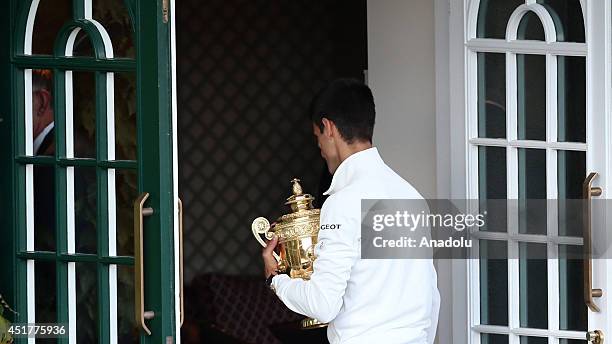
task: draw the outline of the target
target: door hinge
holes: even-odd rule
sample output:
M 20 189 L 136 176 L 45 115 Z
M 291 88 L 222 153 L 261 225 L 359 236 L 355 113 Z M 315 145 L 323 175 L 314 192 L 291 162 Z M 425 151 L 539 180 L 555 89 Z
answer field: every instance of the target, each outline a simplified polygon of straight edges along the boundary
M 162 0 L 162 9 L 163 23 L 168 23 L 169 9 L 169 0 Z

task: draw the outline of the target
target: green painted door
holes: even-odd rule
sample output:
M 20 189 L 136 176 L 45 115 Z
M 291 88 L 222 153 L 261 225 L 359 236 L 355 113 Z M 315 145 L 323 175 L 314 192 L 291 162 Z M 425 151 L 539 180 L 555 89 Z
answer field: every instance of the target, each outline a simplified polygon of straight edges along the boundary
M 11 308 L 1 307 L 3 317 L 15 323 L 60 323 L 66 325 L 67 335 L 56 340 L 60 343 L 177 343 L 178 280 L 176 227 L 178 205 L 173 183 L 173 150 L 171 90 L 170 27 L 167 0 L 8 0 L 1 3 L 0 101 L 0 294 Z M 17 343 L 32 342 L 24 338 L 15 338 Z

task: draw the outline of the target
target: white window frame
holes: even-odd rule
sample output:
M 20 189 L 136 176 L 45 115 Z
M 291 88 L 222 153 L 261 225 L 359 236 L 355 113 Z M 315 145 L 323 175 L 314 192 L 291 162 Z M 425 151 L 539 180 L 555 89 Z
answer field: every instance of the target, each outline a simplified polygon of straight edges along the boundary
M 547 36 L 547 42 L 504 42 L 474 38 L 479 0 L 435 0 L 436 26 L 436 118 L 438 162 L 437 184 L 439 197 L 460 199 L 478 195 L 473 159 L 476 145 L 490 145 L 503 146 L 515 151 L 518 147 L 547 149 L 547 165 L 552 163 L 556 166 L 555 154 L 549 154 L 554 149 L 587 150 L 587 172 L 596 171 L 600 173 L 598 185 L 603 186 L 605 199 L 612 182 L 610 172 L 612 168 L 612 118 L 610 109 L 611 89 L 611 0 L 597 0 L 581 1 L 586 29 L 586 44 L 552 42 L 552 37 Z M 471 50 L 517 54 L 538 52 L 544 46 L 548 49 L 547 60 L 553 55 L 587 56 L 587 144 L 563 143 L 553 143 L 557 130 L 547 130 L 547 142 L 519 141 L 508 134 L 508 140 L 477 139 L 474 113 L 476 102 L 467 103 L 476 86 L 475 54 Z M 518 343 L 518 335 L 543 335 L 542 330 L 522 329 L 506 330 L 502 328 L 478 325 L 479 308 L 472 300 L 479 301 L 478 280 L 474 281 L 474 269 L 478 262 L 455 260 L 438 263 L 438 269 L 449 273 L 451 284 L 440 287 L 443 297 L 442 310 L 451 313 L 448 317 L 441 312 L 438 343 L 480 343 L 479 330 L 490 332 L 512 332 L 509 343 Z M 598 287 L 612 286 L 612 265 L 605 260 L 594 260 L 594 285 Z M 589 312 L 589 330 L 600 329 L 609 334 L 611 330 L 609 311 L 598 313 Z M 553 331 L 545 330 L 547 335 L 553 334 L 549 343 L 558 343 L 554 336 L 581 335 L 578 339 L 583 339 L 584 332 Z M 547 106 L 547 119 L 556 121 L 555 111 L 556 103 L 550 96 Z M 604 297 L 595 301 L 604 309 L 611 310 L 612 298 Z M 516 71 L 507 72 L 507 84 L 515 87 Z M 509 270 L 510 278 L 518 278 L 518 260 Z M 514 168 L 516 174 L 516 160 L 510 153 L 507 169 Z M 516 196 L 517 185 L 508 185 L 508 197 Z M 558 290 L 558 279 L 549 277 L 549 286 Z M 558 298 L 552 297 L 549 301 L 549 307 L 558 307 Z M 556 196 L 556 186 L 547 188 L 549 197 Z M 509 297 L 518 297 L 518 290 L 509 288 Z M 518 323 L 518 312 L 513 319 L 509 318 L 510 325 Z M 558 327 L 558 316 L 548 322 Z M 557 261 L 549 261 L 549 268 L 556 268 Z M 515 114 L 509 117 L 516 118 L 516 109 L 507 109 Z M 556 83 L 549 79 L 547 84 L 556 87 Z M 552 70 L 551 63 L 547 63 L 547 69 Z M 517 102 L 507 101 L 509 107 Z M 547 85 L 547 92 L 554 91 Z M 514 17 L 514 26 L 519 24 Z M 508 132 L 513 128 L 507 125 Z M 517 123 L 509 122 L 512 127 Z

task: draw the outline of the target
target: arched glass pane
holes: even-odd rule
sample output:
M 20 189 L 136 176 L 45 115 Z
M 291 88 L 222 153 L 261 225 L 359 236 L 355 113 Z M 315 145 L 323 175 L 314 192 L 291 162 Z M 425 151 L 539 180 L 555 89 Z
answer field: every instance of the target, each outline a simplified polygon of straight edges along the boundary
M 539 17 L 533 12 L 529 10 L 523 17 L 519 25 L 517 35 L 517 39 L 526 40 L 538 40 L 545 41 L 545 32 L 542 24 Z
M 90 57 L 94 56 L 94 51 L 91 43 L 91 39 L 88 36 L 84 30 L 80 30 L 78 33 L 74 43 L 73 49 L 72 56 L 90 56 Z
M 32 36 L 32 54 L 52 55 L 55 41 L 60 29 L 64 24 L 72 19 L 72 0 L 40 0 L 36 14 Z
M 109 34 L 113 47 L 115 57 L 126 57 L 135 58 L 135 51 L 132 27 L 132 22 L 130 18 L 128 10 L 123 0 L 99 0 L 93 2 L 93 19 L 101 23 Z
M 519 5 L 524 4 L 524 1 L 520 0 L 480 0 L 477 24 L 477 38 L 491 38 L 504 39 L 505 37 L 508 20 L 513 12 Z
M 578 42 L 585 42 L 585 34 L 584 19 L 581 6 L 579 0 L 538 0 L 537 2 L 546 7 L 554 20 L 557 33 L 557 41 Z

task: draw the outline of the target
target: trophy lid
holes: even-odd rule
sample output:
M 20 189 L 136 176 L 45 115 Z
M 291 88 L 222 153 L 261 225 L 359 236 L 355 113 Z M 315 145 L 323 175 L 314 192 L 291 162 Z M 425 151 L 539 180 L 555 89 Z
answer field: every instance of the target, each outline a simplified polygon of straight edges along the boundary
M 293 212 L 297 212 L 301 210 L 306 210 L 313 209 L 312 201 L 314 200 L 314 197 L 309 194 L 304 194 L 301 186 L 299 183 L 301 179 L 295 178 L 291 182 L 293 183 L 292 188 L 292 195 L 287 198 L 287 202 L 285 204 L 290 206 Z

